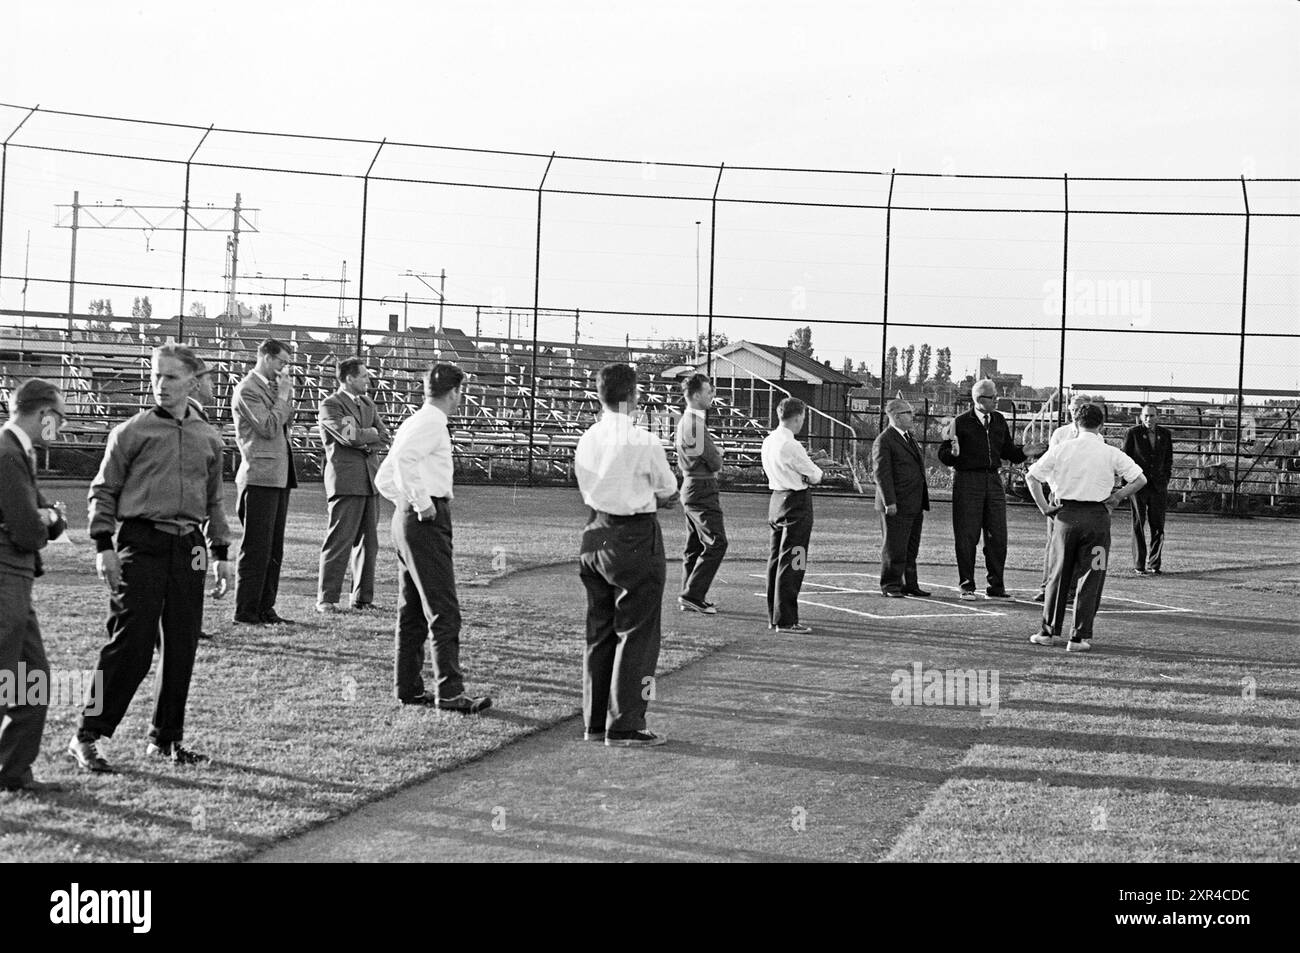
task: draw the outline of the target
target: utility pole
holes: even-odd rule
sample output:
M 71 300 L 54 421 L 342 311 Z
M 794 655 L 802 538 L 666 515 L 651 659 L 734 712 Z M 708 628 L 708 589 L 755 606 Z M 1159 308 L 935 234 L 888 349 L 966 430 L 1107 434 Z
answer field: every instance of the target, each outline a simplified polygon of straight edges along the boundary
M 696 221 L 696 277 L 695 312 L 695 361 L 698 366 L 700 359 L 700 231 L 701 221 Z
M 575 308 L 574 346 L 575 350 L 579 346 L 580 338 L 580 310 Z
M 341 277 L 339 281 L 339 303 L 337 321 L 338 328 L 350 327 L 351 323 L 347 318 L 345 314 L 345 297 L 344 292 L 347 282 L 347 263 L 345 259 L 342 263 L 342 268 Z
M 74 191 L 73 202 L 72 206 L 70 272 L 68 302 L 68 329 L 69 339 L 71 339 L 73 328 L 74 303 L 77 247 L 77 233 L 79 226 L 79 191 Z
M 443 330 L 443 323 L 445 299 L 445 286 L 446 272 L 444 267 L 437 276 L 432 273 L 419 273 L 409 270 L 403 276 L 416 278 L 430 290 L 438 295 L 439 308 L 438 313 L 437 331 L 440 335 Z M 440 283 L 438 288 L 433 287 L 425 278 L 439 278 Z
M 236 296 L 237 288 L 238 247 L 239 241 L 241 201 L 241 193 L 236 193 L 233 211 L 233 224 L 232 231 L 227 243 L 229 260 L 229 279 L 226 314 L 238 320 Z

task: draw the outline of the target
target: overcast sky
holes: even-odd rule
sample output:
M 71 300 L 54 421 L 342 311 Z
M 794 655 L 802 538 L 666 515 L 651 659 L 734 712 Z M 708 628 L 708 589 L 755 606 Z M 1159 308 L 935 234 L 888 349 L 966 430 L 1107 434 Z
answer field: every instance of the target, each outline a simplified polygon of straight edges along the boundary
M 8 9 L 0 39 L 0 102 L 217 126 L 663 162 L 1057 176 L 1300 177 L 1300 3 L 1278 0 L 1220 2 L 680 3 L 120 3 L 23 3 Z M 951 345 L 958 374 L 988 352 L 1039 384 L 1056 380 L 1061 215 L 940 215 L 895 212 L 891 248 L 890 320 L 972 326 L 973 331 L 894 330 L 888 343 Z M 818 356 L 879 364 L 880 332 L 815 321 L 880 320 L 884 214 L 871 210 L 720 206 L 715 311 L 813 322 Z M 709 204 L 546 196 L 542 307 L 681 312 L 682 319 L 580 319 L 589 340 L 693 333 L 697 220 L 703 220 L 703 280 L 707 283 Z M 450 301 L 531 305 L 536 196 L 372 182 L 368 226 L 366 296 L 431 295 L 402 271 L 446 271 Z M 1240 322 L 1242 220 L 1071 216 L 1073 298 L 1086 313 L 1090 281 L 1123 281 L 1132 295 L 1124 315 L 1072 315 L 1072 324 L 1220 329 Z M 194 203 L 228 205 L 237 190 L 259 212 L 262 231 L 241 243 L 242 274 L 339 276 L 346 258 L 355 296 L 360 183 L 195 168 Z M 53 229 L 54 207 L 80 188 L 83 201 L 177 204 L 184 170 L 10 149 L 0 308 L 17 308 L 28 232 L 32 275 L 66 279 L 68 231 Z M 1120 383 L 1173 375 L 1180 384 L 1235 382 L 1234 341 L 1081 335 L 1067 377 Z M 1296 331 L 1300 234 L 1292 219 L 1252 222 L 1252 327 Z M 82 232 L 77 273 L 81 279 L 175 285 L 178 242 L 166 235 Z M 710 195 L 715 172 L 556 163 L 548 186 Z M 723 196 L 881 203 L 888 178 L 735 175 L 724 177 Z M 1060 184 L 899 180 L 894 203 L 1059 206 Z M 543 164 L 384 149 L 374 174 L 537 183 Z M 1240 186 L 1108 187 L 1071 186 L 1071 206 L 1238 210 Z M 373 147 L 324 148 L 292 139 L 269 148 L 229 138 L 204 144 L 205 159 L 366 171 Z M 1263 341 L 1249 348 L 1250 375 L 1266 386 L 1297 388 L 1295 344 Z M 189 286 L 220 290 L 224 234 L 191 237 Z M 15 142 L 109 141 L 109 131 L 36 118 Z M 147 132 L 133 146 L 184 160 L 198 137 Z M 728 333 L 781 344 L 794 324 L 721 321 Z M 1300 211 L 1295 187 L 1260 188 L 1251 210 Z M 339 307 L 301 301 L 285 318 L 329 322 Z M 64 308 L 66 289 L 31 284 L 31 307 Z M 241 282 L 240 297 L 254 304 L 279 286 Z M 1039 322 L 1043 332 L 979 332 L 979 326 Z M 543 337 L 571 336 L 572 318 L 544 322 Z M 0 109 L 5 135 L 23 113 Z M 364 313 L 368 323 L 393 310 L 386 302 Z M 130 292 L 113 293 L 118 312 L 129 309 Z M 164 310 L 176 308 L 175 295 L 152 295 Z M 300 284 L 298 290 L 330 295 L 329 286 Z M 192 294 L 215 311 L 221 296 Z

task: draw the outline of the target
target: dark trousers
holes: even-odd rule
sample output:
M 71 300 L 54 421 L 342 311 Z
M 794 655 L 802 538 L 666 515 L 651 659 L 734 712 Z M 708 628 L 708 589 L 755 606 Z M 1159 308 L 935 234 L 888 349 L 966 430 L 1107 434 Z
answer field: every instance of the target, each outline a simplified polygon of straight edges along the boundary
M 1110 514 L 1104 503 L 1085 503 L 1063 502 L 1062 507 L 1054 516 L 1056 524 L 1052 533 L 1051 569 L 1045 593 L 1042 634 L 1057 636 L 1063 635 L 1069 590 L 1073 585 L 1076 589 L 1071 641 L 1089 640 L 1092 636 L 1094 618 L 1098 609 L 1106 576 L 1110 545 Z
M 890 516 L 881 511 L 882 535 L 880 585 L 882 591 L 913 591 L 918 589 L 917 561 L 924 517 L 924 511 L 906 514 L 900 513 Z
M 999 474 L 995 472 L 956 470 L 954 476 L 952 508 L 956 558 L 960 588 L 971 591 L 975 589 L 975 552 L 982 533 L 988 590 L 1004 591 L 1004 572 L 1007 550 L 1007 535 L 1005 494 Z
M 1043 568 L 1039 588 L 1040 593 L 1045 594 L 1051 571 L 1051 561 L 1053 557 L 1053 538 L 1055 527 L 1055 517 L 1046 517 L 1046 540 L 1043 558 Z M 1077 573 L 1076 578 L 1070 581 L 1066 588 L 1068 601 L 1073 603 Z
M 1160 570 L 1165 532 L 1165 522 L 1167 502 L 1167 490 L 1163 487 L 1147 485 L 1131 496 L 1134 567 L 1138 569 Z M 1150 533 L 1149 550 L 1145 536 L 1145 525 L 1149 525 Z
M 767 601 L 770 623 L 779 626 L 787 626 L 799 623 L 798 599 L 806 569 L 808 547 L 814 521 L 811 494 L 807 489 L 798 491 L 773 491 L 769 504 L 770 548 L 767 570 Z
M 328 500 L 329 528 L 321 549 L 317 603 L 337 604 L 345 573 L 350 565 L 352 578 L 351 605 L 365 605 L 373 602 L 375 567 L 378 551 L 378 497 L 374 495 L 342 495 Z
M 391 526 L 392 538 L 399 564 L 398 616 L 395 635 L 395 693 L 400 700 L 420 696 L 425 690 L 422 674 L 425 658 L 425 641 L 433 640 L 432 662 L 436 696 L 442 700 L 463 694 L 464 686 L 459 661 L 459 639 L 461 620 L 453 563 L 453 533 L 449 500 L 436 499 L 434 518 L 422 522 L 414 510 L 402 505 L 395 511 Z
M 699 480 L 687 478 L 682 485 L 681 500 L 687 523 L 687 535 L 683 560 L 683 578 L 681 596 L 699 602 L 704 602 L 728 547 L 716 480 Z
M 593 512 L 582 536 L 579 574 L 587 594 L 586 645 L 583 668 L 583 710 L 586 728 L 596 731 L 643 731 L 660 649 L 662 601 L 666 578 L 665 552 L 660 524 L 655 513 L 621 516 Z
M 289 497 L 289 489 L 247 485 L 239 496 L 237 510 L 244 532 L 237 568 L 236 602 L 235 613 L 237 620 L 260 621 L 274 609 L 278 591 Z
M 17 787 L 32 778 L 31 766 L 38 754 L 48 708 L 48 697 L 41 704 L 32 704 L 32 698 L 19 698 L 18 692 L 26 690 L 28 677 L 35 672 L 44 673 L 46 692 L 49 691 L 49 668 L 36 615 L 31 601 L 33 578 L 0 570 L 0 681 L 0 742 L 0 787 Z
M 158 745 L 182 740 L 185 711 L 202 620 L 207 555 L 203 537 L 198 531 L 177 537 L 139 521 L 129 520 L 122 525 L 116 542 L 121 568 L 121 585 L 111 598 L 107 624 L 108 643 L 101 650 L 89 698 L 79 725 L 81 737 L 112 736 L 151 666 L 155 645 L 161 654 L 155 688 L 155 703 L 150 738 Z

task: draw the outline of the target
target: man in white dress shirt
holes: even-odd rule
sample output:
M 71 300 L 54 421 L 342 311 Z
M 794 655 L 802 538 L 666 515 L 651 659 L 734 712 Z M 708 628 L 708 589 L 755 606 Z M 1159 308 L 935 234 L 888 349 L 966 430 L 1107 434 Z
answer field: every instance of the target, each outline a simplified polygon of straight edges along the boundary
M 1081 431 L 1076 419 L 1079 410 L 1088 403 L 1083 395 L 1076 394 L 1072 399 L 1067 414 L 1068 422 L 1054 429 L 1043 452 L 1066 440 L 1075 439 Z M 1043 568 L 1038 591 L 1032 599 L 1036 602 L 1044 602 L 1050 570 L 1050 561 L 1052 550 L 1052 536 L 1054 525 L 1054 517 L 1047 517 L 1047 536 L 1043 559 Z M 1048 500 L 1054 505 L 1059 496 L 1048 486 Z M 1073 587 L 1067 587 L 1068 603 L 1073 604 Z M 1030 448 L 1026 448 L 1027 455 L 1036 456 L 1041 454 L 1030 452 Z
M 1049 576 L 1040 631 L 1029 638 L 1033 644 L 1051 646 L 1056 636 L 1063 634 L 1066 605 L 1064 589 L 1078 576 L 1072 631 L 1066 651 L 1090 651 L 1093 625 L 1105 580 L 1110 547 L 1110 515 L 1115 507 L 1147 483 L 1140 467 L 1119 449 L 1106 444 L 1099 433 L 1104 421 L 1101 409 L 1091 404 L 1081 407 L 1074 418 L 1080 429 L 1080 436 L 1057 443 L 1029 468 L 1026 478 L 1029 489 L 1042 514 L 1055 518 Z M 1060 503 L 1050 504 L 1043 493 L 1043 482 L 1050 480 Z M 1117 478 L 1128 482 L 1115 490 Z
M 798 621 L 798 599 L 806 569 L 807 552 L 813 524 L 813 509 L 809 486 L 820 483 L 824 473 L 811 459 L 796 437 L 803 427 L 806 415 L 806 404 L 801 400 L 789 396 L 779 403 L 777 409 L 780 425 L 764 439 L 761 454 L 762 464 L 772 492 L 769 505 L 771 541 L 767 572 L 767 595 L 769 626 L 781 632 L 808 633 L 813 630 Z
M 579 573 L 589 598 L 583 671 L 583 706 L 586 741 L 603 741 L 607 747 L 651 747 L 665 744 L 665 736 L 647 730 L 646 715 L 660 648 L 662 602 L 666 576 L 665 548 L 656 510 L 672 506 L 678 500 L 677 483 L 660 440 L 633 423 L 639 394 L 635 370 L 626 364 L 611 364 L 598 371 L 596 388 L 604 409 L 601 418 L 581 436 L 575 452 L 575 471 L 582 498 L 592 512 L 582 536 Z
M 448 419 L 458 407 L 465 374 L 452 363 L 435 363 L 425 375 L 423 407 L 401 424 L 375 479 L 376 489 L 397 506 L 390 527 L 399 565 L 399 591 L 395 646 L 395 693 L 403 704 L 431 706 L 464 714 L 476 714 L 491 706 L 491 697 L 466 695 L 459 660 L 460 613 L 453 566 L 451 503 L 453 496 L 453 461 Z M 435 691 L 427 691 L 422 678 L 426 639 L 432 639 Z

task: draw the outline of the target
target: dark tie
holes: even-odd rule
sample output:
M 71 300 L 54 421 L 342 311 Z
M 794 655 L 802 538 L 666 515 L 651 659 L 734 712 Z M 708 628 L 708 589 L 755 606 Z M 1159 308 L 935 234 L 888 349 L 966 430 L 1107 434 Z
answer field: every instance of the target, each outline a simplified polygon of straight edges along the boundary
M 911 433 L 907 431 L 904 435 L 909 448 L 914 452 L 919 454 L 919 449 Z

